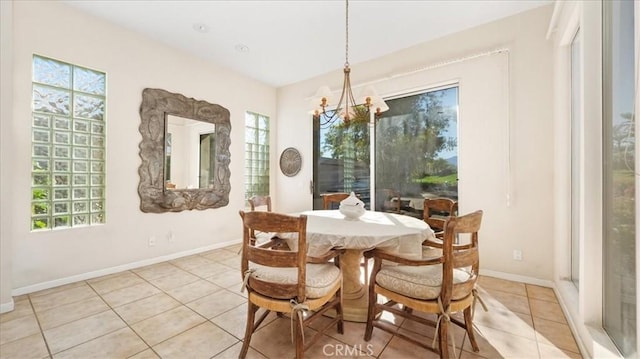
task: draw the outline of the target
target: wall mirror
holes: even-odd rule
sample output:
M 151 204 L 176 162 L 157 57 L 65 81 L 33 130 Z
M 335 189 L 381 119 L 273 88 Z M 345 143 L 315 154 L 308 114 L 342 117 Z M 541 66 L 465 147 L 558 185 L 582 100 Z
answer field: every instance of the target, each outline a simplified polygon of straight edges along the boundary
M 231 124 L 229 111 L 222 106 L 186 97 L 182 95 L 158 89 L 144 89 L 142 96 L 142 103 L 140 109 L 141 123 L 139 129 L 142 136 L 139 152 L 142 162 L 139 168 L 140 182 L 138 188 L 141 211 L 156 213 L 221 207 L 227 205 L 230 188 L 229 152 Z
M 215 180 L 216 153 L 215 142 L 215 124 L 176 116 L 168 115 L 166 122 L 164 176 L 166 190 L 214 188 Z

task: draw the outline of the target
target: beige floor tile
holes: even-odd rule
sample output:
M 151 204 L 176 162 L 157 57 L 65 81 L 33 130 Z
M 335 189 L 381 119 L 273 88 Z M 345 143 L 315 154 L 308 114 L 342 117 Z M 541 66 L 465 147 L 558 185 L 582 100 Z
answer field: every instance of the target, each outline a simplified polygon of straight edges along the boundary
M 409 359 L 422 358 L 427 359 L 434 358 L 439 358 L 439 354 L 433 351 L 423 348 L 405 340 L 397 337 L 394 337 L 385 348 L 378 358 L 383 359 Z
M 114 308 L 114 309 L 120 316 L 126 322 L 130 325 L 180 306 L 180 303 L 165 293 L 158 293 L 158 294 Z
M 202 253 L 200 255 L 207 259 L 214 261 L 220 261 L 238 256 L 238 252 L 236 251 L 232 251 L 224 249 L 218 249 L 214 250 Z
M 468 351 L 463 350 L 460 354 L 460 359 L 472 359 L 487 358 L 489 357 L 482 356 L 480 352 L 476 353 Z
M 55 357 L 95 358 L 128 357 L 139 359 L 181 357 L 237 358 L 242 346 L 246 320 L 246 295 L 239 292 L 242 279 L 239 270 L 238 245 L 70 284 L 14 298 L 16 310 L 0 315 L 0 355 L 2 359 L 48 357 L 49 348 Z M 552 289 L 494 278 L 481 276 L 479 281 L 480 293 L 491 309 L 487 314 L 478 306 L 475 317 L 476 335 L 481 351 L 474 354 L 464 330 L 452 325 L 459 358 L 582 358 Z M 365 323 L 345 322 L 345 334 L 338 334 L 335 326 L 330 327 L 317 343 L 305 352 L 305 358 L 350 358 L 374 356 L 380 359 L 397 358 L 438 357 L 438 353 L 420 347 L 384 331 L 374 328 L 372 341 L 364 342 Z M 294 358 L 295 347 L 291 342 L 289 318 L 278 318 L 273 312 L 254 334 L 247 358 Z M 382 316 L 394 321 L 398 331 L 431 344 L 434 328 L 413 323 L 386 312 Z M 304 332 L 307 339 L 330 320 L 325 316 Z
M 162 290 L 165 291 L 185 285 L 196 281 L 201 278 L 182 270 L 179 271 L 169 275 L 149 280 L 150 283 Z
M 211 294 L 222 289 L 222 288 L 208 281 L 201 279 L 197 280 L 197 281 L 166 291 L 172 297 L 183 303 L 187 303 L 202 297 L 206 295 Z
M 183 270 L 178 267 L 168 262 L 163 262 L 147 266 L 138 268 L 131 270 L 148 281 L 149 280 L 173 274 Z
M 212 263 L 212 261 L 200 255 L 193 255 L 185 257 L 179 258 L 170 262 L 184 270 L 189 271 L 194 268 Z
M 538 358 L 538 350 L 536 341 L 487 327 L 476 325 L 478 330 L 475 336 L 480 350 L 476 355 L 481 357 L 490 358 Z M 463 350 L 470 353 L 473 353 L 469 340 L 465 340 Z
M 31 314 L 32 315 L 23 316 L 0 324 L 0 345 L 2 345 L 19 339 L 27 337 L 40 332 L 40 330 L 35 315 Z
M 79 287 L 86 286 L 86 282 L 84 281 L 77 281 L 79 282 L 75 282 L 64 285 L 59 286 L 50 288 L 32 293 L 31 293 L 27 295 L 31 298 L 39 296 L 52 294 L 58 292 L 64 291 L 75 288 Z
M 563 312 L 559 304 L 555 302 L 551 302 L 543 300 L 534 299 L 530 299 L 531 311 L 532 316 L 535 317 L 554 321 L 566 324 L 566 320 L 564 316 Z
M 241 265 L 241 258 L 240 256 L 236 256 L 220 261 L 221 265 L 222 264 L 229 267 L 230 269 L 240 271 Z
M 372 331 L 372 339 L 368 342 L 364 340 L 365 323 L 358 323 L 345 321 L 343 322 L 344 330 L 344 334 L 338 334 L 336 325 L 333 325 L 326 330 L 325 334 L 339 341 L 368 354 L 369 355 L 378 356 L 391 339 L 392 338 L 392 334 L 376 328 Z M 312 328 L 319 330 L 324 327 L 330 322 L 331 318 L 323 317 L 312 323 Z
M 527 294 L 530 299 L 536 299 L 549 301 L 554 302 L 558 302 L 553 289 L 551 288 L 539 286 L 528 284 L 526 284 Z
M 178 334 L 194 327 L 204 322 L 205 319 L 188 308 L 184 306 L 180 306 L 176 308 L 134 324 L 131 326 L 149 345 L 154 346 L 159 343 Z
M 244 338 L 247 316 L 247 305 L 243 304 L 210 319 L 215 324 L 231 334 L 241 340 Z M 276 314 L 270 313 L 269 315 L 261 325 L 261 327 L 265 327 L 268 323 L 276 318 Z M 261 316 L 262 310 L 256 314 Z
M 559 358 L 581 359 L 582 357 L 580 354 L 558 348 L 552 345 L 542 343 L 538 343 L 540 358 L 556 358 L 561 359 Z
M 52 309 L 40 312 L 38 312 L 37 317 L 43 330 L 49 329 L 95 314 L 108 310 L 109 306 L 98 296 L 96 296 L 85 300 L 56 307 Z
M 291 340 L 290 320 L 286 319 L 278 318 L 267 325 L 261 330 L 256 331 L 252 336 L 250 342 L 250 346 L 267 357 L 270 358 L 293 358 L 295 355 L 295 347 Z M 305 331 L 305 336 L 307 336 L 307 331 Z M 311 336 L 314 332 L 309 332 Z
M 474 316 L 474 323 L 480 325 L 491 328 L 496 329 L 512 334 L 535 340 L 536 338 L 535 331 L 533 327 L 533 321 L 531 315 L 514 312 L 503 308 L 489 308 L 489 312 L 485 312 L 482 308 L 478 306 Z
M 304 352 L 305 358 L 316 359 L 335 358 L 339 359 L 346 358 L 374 358 L 369 354 L 373 352 L 372 346 L 365 344 L 352 346 L 337 340 L 335 338 L 324 335 Z
M 239 341 L 238 343 L 229 348 L 223 352 L 213 357 L 213 359 L 235 359 L 239 358 L 239 354 L 240 354 L 243 343 Z M 269 359 L 254 349 L 250 347 L 247 352 L 246 359 Z
M 72 358 L 126 358 L 142 351 L 149 347 L 128 327 L 126 327 L 89 341 L 54 355 L 54 359 Z
M 196 267 L 192 268 L 189 272 L 202 278 L 210 277 L 218 274 L 224 272 L 230 271 L 229 267 L 220 263 L 214 262 L 210 262 L 210 263 Z M 238 268 L 237 275 L 240 278 L 240 272 Z
M 527 296 L 526 288 L 524 283 L 515 282 L 507 280 L 492 277 L 484 276 L 480 276 L 478 280 L 479 286 L 486 289 L 493 289 L 510 293 L 523 296 Z
M 21 295 L 13 297 L 15 303 L 30 299 L 29 298 L 29 294 L 24 294 L 22 295 Z
M 60 289 L 53 292 L 31 296 L 31 300 L 33 307 L 36 312 L 39 312 L 52 309 L 59 306 L 84 300 L 97 296 L 94 290 L 85 283 L 83 281 L 82 284 L 78 286 L 73 286 L 67 289 Z
M 85 281 L 87 284 L 91 284 L 97 282 L 103 281 L 109 279 L 120 276 L 131 271 L 120 271 L 122 272 L 117 272 L 101 276 L 88 279 Z
M 157 294 L 161 292 L 159 289 L 148 283 L 144 282 L 133 286 L 120 289 L 107 293 L 101 297 L 112 307 L 116 307 Z
M 238 342 L 237 338 L 232 336 L 220 328 L 209 322 L 205 322 L 155 346 L 152 348 L 164 359 L 168 359 L 173 358 L 180 359 L 186 356 L 190 358 L 210 358 L 222 352 Z
M 419 326 L 412 326 L 412 331 L 403 327 L 410 326 L 407 324 L 416 325 L 415 322 L 406 320 L 403 324 L 403 326 L 397 331 L 430 347 L 434 344 L 435 328 L 433 327 L 416 324 Z M 452 324 L 449 324 L 449 334 L 447 340 L 450 352 L 453 353 L 454 345 L 456 353 L 459 353 L 465 342 L 466 333 L 463 329 Z M 422 331 L 416 331 L 417 328 L 422 328 Z M 437 339 L 435 343 L 437 349 L 438 344 Z
M 486 289 L 480 288 L 478 291 L 479 296 L 488 307 L 512 311 L 529 315 L 531 314 L 529 300 L 526 296 L 522 296 L 490 288 Z M 482 310 L 481 306 L 479 305 L 477 311 Z
M 212 318 L 245 303 L 246 299 L 243 297 L 224 289 L 209 295 L 208 295 L 186 304 L 190 308 L 197 312 L 201 315 L 208 319 Z
M 2 323 L 28 315 L 34 314 L 31 304 L 29 300 L 25 300 L 17 301 L 14 300 L 14 309 L 10 312 L 0 314 L 0 323 Z
M 13 341 L 6 344 L 0 345 L 0 358 L 7 359 L 39 359 L 48 357 L 48 351 L 42 334 L 39 331 L 38 333 Z
M 129 357 L 129 359 L 160 359 L 160 357 L 151 349 L 147 349 L 133 356 Z
M 534 317 L 534 325 L 538 342 L 544 344 L 556 346 L 557 348 L 567 350 L 575 353 L 579 353 L 579 350 L 570 329 L 568 325 L 552 321 Z
M 126 325 L 113 311 L 109 310 L 60 326 L 44 331 L 44 335 L 52 353 L 55 354 L 103 335 L 125 327 Z
M 228 271 L 221 272 L 207 278 L 205 279 L 221 287 L 230 289 L 230 290 L 239 292 L 242 285 L 242 277 L 239 270 L 226 270 Z
M 93 281 L 89 283 L 91 287 L 93 287 L 95 291 L 101 295 L 109 292 L 142 283 L 145 281 L 133 272 L 128 271 L 121 274 L 104 280 L 98 281 Z
M 238 243 L 230 246 L 225 247 L 222 249 L 230 251 L 234 253 L 238 253 L 241 249 L 242 247 L 242 243 Z

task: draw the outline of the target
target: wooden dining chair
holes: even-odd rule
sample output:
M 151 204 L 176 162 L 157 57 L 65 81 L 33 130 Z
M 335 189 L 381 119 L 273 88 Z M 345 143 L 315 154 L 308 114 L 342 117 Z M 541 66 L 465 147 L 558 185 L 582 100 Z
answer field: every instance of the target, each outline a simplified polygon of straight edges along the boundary
M 275 241 L 274 242 L 273 247 L 282 250 L 290 250 L 286 243 L 283 239 L 277 237 L 276 233 L 264 232 L 255 232 L 251 234 L 251 238 L 255 238 L 258 243 L 265 243 L 271 240 Z M 261 210 L 269 212 L 272 212 L 271 197 L 269 196 L 256 196 L 251 197 L 248 201 L 250 206 L 251 211 Z
M 401 193 L 393 189 L 388 189 L 386 188 L 382 190 L 383 194 L 383 198 L 382 209 L 384 212 L 401 213 Z
M 331 209 L 335 209 L 331 207 L 335 207 L 336 209 L 338 205 L 339 207 L 340 202 L 349 197 L 350 193 L 344 193 L 338 192 L 340 193 L 328 193 L 322 194 L 323 200 L 323 209 L 327 210 Z
M 368 315 L 364 338 L 368 342 L 371 338 L 374 327 L 387 331 L 422 347 L 433 350 L 433 346 L 398 331 L 396 327 L 384 319 L 381 313 L 385 311 L 422 324 L 434 326 L 439 343 L 439 353 L 441 358 L 449 358 L 449 326 L 450 321 L 466 330 L 472 349 L 478 353 L 479 348 L 474 335 L 472 318 L 476 296 L 475 286 L 479 273 L 478 235 L 482 217 L 482 211 L 477 211 L 464 216 L 453 217 L 447 221 L 444 233 L 444 240 L 441 244 L 442 252 L 441 256 L 418 259 L 409 259 L 378 249 L 373 250 L 374 265 L 370 282 Z M 459 235 L 468 236 L 466 244 L 455 244 L 454 240 Z M 436 322 L 414 312 L 432 313 L 437 315 Z M 451 316 L 455 312 L 463 312 L 463 322 Z M 378 294 L 389 300 L 384 303 L 378 303 Z M 396 305 L 403 305 L 402 309 Z
M 424 203 L 423 218 L 426 223 L 434 230 L 436 237 L 442 239 L 444 236 L 444 230 L 446 222 L 451 216 L 456 216 L 457 212 L 457 201 L 447 198 L 434 198 L 430 199 L 425 199 Z
M 271 212 L 272 211 L 271 198 L 270 196 L 252 196 L 248 201 L 252 212 L 256 210 L 256 208 L 260 208 L 265 207 L 264 210 Z
M 342 275 L 340 270 L 338 257 L 341 251 L 331 250 L 319 257 L 307 257 L 306 229 L 307 219 L 306 215 L 292 216 L 271 212 L 258 211 L 248 212 L 239 211 L 243 224 L 243 237 L 241 263 L 241 271 L 243 278 L 243 288 L 248 290 L 248 306 L 246 328 L 243 344 L 239 357 L 246 358 L 252 335 L 271 311 L 288 314 L 294 324 L 296 358 L 303 358 L 305 350 L 321 337 L 326 330 L 336 324 L 338 333 L 343 334 L 342 299 Z M 274 250 L 271 243 L 256 245 L 250 234 L 258 231 L 265 232 L 294 233 L 297 237 L 298 251 L 288 251 Z M 316 333 L 308 342 L 303 333 L 304 329 L 331 309 L 335 309 L 335 317 L 320 328 L 314 327 Z M 256 321 L 256 312 L 261 308 L 265 310 Z M 290 335 L 287 333 L 275 333 L 279 335 Z M 334 259 L 334 263 L 330 263 L 329 259 Z

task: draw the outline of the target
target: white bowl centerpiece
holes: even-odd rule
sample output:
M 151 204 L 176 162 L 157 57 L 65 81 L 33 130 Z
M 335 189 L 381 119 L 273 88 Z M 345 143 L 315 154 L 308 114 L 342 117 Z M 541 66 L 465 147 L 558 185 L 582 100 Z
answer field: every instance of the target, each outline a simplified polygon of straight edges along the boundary
M 340 213 L 344 215 L 346 220 L 356 220 L 365 213 L 365 207 L 364 203 L 356 196 L 354 192 L 351 192 L 349 197 L 340 202 L 339 209 Z

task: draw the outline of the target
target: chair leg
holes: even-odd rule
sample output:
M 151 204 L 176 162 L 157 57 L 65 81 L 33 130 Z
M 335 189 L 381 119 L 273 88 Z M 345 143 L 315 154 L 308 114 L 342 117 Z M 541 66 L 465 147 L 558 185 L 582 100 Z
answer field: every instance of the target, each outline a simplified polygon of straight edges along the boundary
M 252 334 L 254 329 L 255 314 L 259 306 L 254 305 L 252 302 L 248 300 L 248 306 L 246 327 L 245 334 L 241 351 L 238 358 L 242 359 L 245 358 L 248 351 L 249 346 Z
M 449 359 L 448 346 L 448 330 L 449 322 L 446 320 L 440 320 L 439 330 L 437 334 L 439 337 L 439 342 L 440 358 Z
M 473 315 L 472 311 L 472 307 L 467 307 L 464 311 L 464 317 L 466 330 L 474 352 L 478 352 L 479 348 L 477 342 L 475 338 L 473 326 L 472 315 Z
M 339 316 L 339 320 L 337 323 L 337 330 L 339 334 L 344 334 L 343 314 L 342 299 L 342 288 L 340 288 L 336 294 L 338 301 L 338 302 L 335 308 L 336 312 L 336 315 Z
M 376 311 L 377 295 L 375 292 L 374 286 L 372 283 L 369 287 L 368 300 L 369 300 L 368 305 L 368 312 L 364 338 L 365 341 L 369 341 L 372 337 L 373 323 Z
M 303 337 L 304 324 L 302 319 L 299 319 L 295 313 L 291 313 L 291 315 L 295 316 L 295 343 L 296 355 L 296 359 L 304 359 L 304 347 L 305 345 Z

